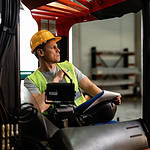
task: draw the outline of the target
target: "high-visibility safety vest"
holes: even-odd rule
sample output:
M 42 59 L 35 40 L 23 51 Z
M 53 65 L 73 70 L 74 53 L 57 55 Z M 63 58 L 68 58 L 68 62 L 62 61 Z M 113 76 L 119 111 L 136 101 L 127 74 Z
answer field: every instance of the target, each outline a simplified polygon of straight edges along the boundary
M 65 61 L 61 63 L 58 63 L 58 64 L 63 70 L 67 70 L 67 73 L 72 80 L 73 84 L 74 82 L 76 95 L 79 95 L 77 96 L 76 97 L 75 102 L 76 106 L 78 106 L 84 102 L 86 101 L 84 97 L 80 91 L 79 90 L 79 86 L 75 73 L 73 64 L 69 63 L 71 62 Z M 29 74 L 28 79 L 34 83 L 39 89 L 41 93 L 41 94 L 46 90 L 47 86 L 47 81 L 43 74 L 37 69 L 37 70 L 30 75 Z M 70 79 L 66 76 L 65 75 L 65 79 L 67 83 L 70 83 Z

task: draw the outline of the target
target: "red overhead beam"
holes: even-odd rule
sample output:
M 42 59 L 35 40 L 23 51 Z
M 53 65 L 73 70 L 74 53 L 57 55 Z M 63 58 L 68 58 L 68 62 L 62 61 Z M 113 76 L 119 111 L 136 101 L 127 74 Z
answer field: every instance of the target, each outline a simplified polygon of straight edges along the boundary
M 58 2 L 65 5 L 80 11 L 85 13 L 89 14 L 89 9 L 78 4 L 69 0 L 57 0 Z
M 33 14 L 33 18 L 36 20 L 44 19 L 53 20 L 57 20 L 57 17 L 53 16 L 42 15 L 38 14 Z
M 70 12 L 66 12 L 68 11 L 61 10 L 57 8 L 54 8 L 46 5 L 44 6 L 39 7 L 36 9 L 40 10 L 44 10 L 48 12 L 52 12 L 57 13 L 66 14 L 70 15 L 68 14 L 72 15 L 72 13 Z
M 124 1 L 127 1 L 125 0 L 92 0 L 88 2 L 87 0 L 75 0 L 77 1 L 81 4 L 85 6 L 82 6 L 76 3 L 69 0 L 22 0 L 23 5 L 24 4 L 31 10 L 41 6 L 43 6 L 47 4 L 49 4 L 53 2 L 58 2 L 62 4 L 75 9 L 83 13 L 83 12 L 87 14 L 94 12 L 98 10 L 106 8 L 116 4 L 120 3 Z
M 36 9 L 41 10 L 43 10 L 49 12 L 57 13 L 65 15 L 69 17 L 73 16 L 72 17 L 72 18 L 75 17 L 83 16 L 87 15 L 80 12 L 68 11 L 66 11 L 62 9 L 52 7 L 48 5 L 44 6 L 42 6 Z
M 22 3 L 31 10 L 36 8 L 47 4 L 48 3 L 50 3 L 55 1 L 57 0 L 22 0 Z
M 54 3 L 50 3 L 46 5 L 52 8 L 54 8 L 60 10 L 69 12 L 74 13 L 78 13 L 87 14 L 85 15 L 89 14 L 89 11 L 88 12 L 88 13 L 87 13 L 83 11 L 81 11 L 77 9 L 73 8 L 69 6 L 67 6 L 63 4 L 56 2 L 52 2 Z M 75 2 L 74 4 L 76 4 Z
M 73 18 L 73 16 L 68 14 L 67 15 L 62 13 L 52 12 L 46 11 L 42 11 L 45 9 L 41 10 L 43 9 L 37 10 L 39 9 L 35 9 L 31 11 L 32 13 L 32 15 L 37 14 L 42 15 L 53 16 L 58 17 L 69 18 Z

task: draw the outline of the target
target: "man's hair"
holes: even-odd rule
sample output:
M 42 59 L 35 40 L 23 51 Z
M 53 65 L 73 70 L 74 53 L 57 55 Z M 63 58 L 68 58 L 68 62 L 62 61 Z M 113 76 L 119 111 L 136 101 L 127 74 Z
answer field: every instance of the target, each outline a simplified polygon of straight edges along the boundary
M 38 57 L 37 50 L 40 49 L 41 49 L 45 51 L 45 46 L 48 41 L 54 40 L 55 39 L 51 39 L 49 40 L 48 40 L 37 46 L 33 52 L 33 53 L 37 58 L 39 61 L 39 55 Z
M 40 49 L 45 50 L 45 46 L 47 42 L 43 43 L 42 44 L 37 46 L 33 52 L 33 53 L 37 58 L 38 60 L 39 58 L 39 54 L 38 56 L 37 50 Z

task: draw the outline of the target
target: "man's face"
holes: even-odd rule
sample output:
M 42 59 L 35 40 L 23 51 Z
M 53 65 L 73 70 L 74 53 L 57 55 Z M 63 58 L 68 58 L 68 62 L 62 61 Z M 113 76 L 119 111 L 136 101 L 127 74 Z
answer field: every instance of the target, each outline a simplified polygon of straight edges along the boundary
M 60 52 L 59 54 L 60 51 L 58 47 L 57 46 L 57 42 L 56 44 L 55 40 L 51 40 L 47 42 L 45 46 L 44 57 L 45 61 L 49 63 L 56 63 L 60 61 Z

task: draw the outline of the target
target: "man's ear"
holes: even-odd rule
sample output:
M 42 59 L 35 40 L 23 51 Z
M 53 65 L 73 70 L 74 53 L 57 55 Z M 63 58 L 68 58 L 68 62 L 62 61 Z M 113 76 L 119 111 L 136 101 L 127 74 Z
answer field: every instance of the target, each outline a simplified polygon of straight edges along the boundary
M 44 56 L 44 52 L 43 49 L 38 49 L 37 52 L 39 56 Z

